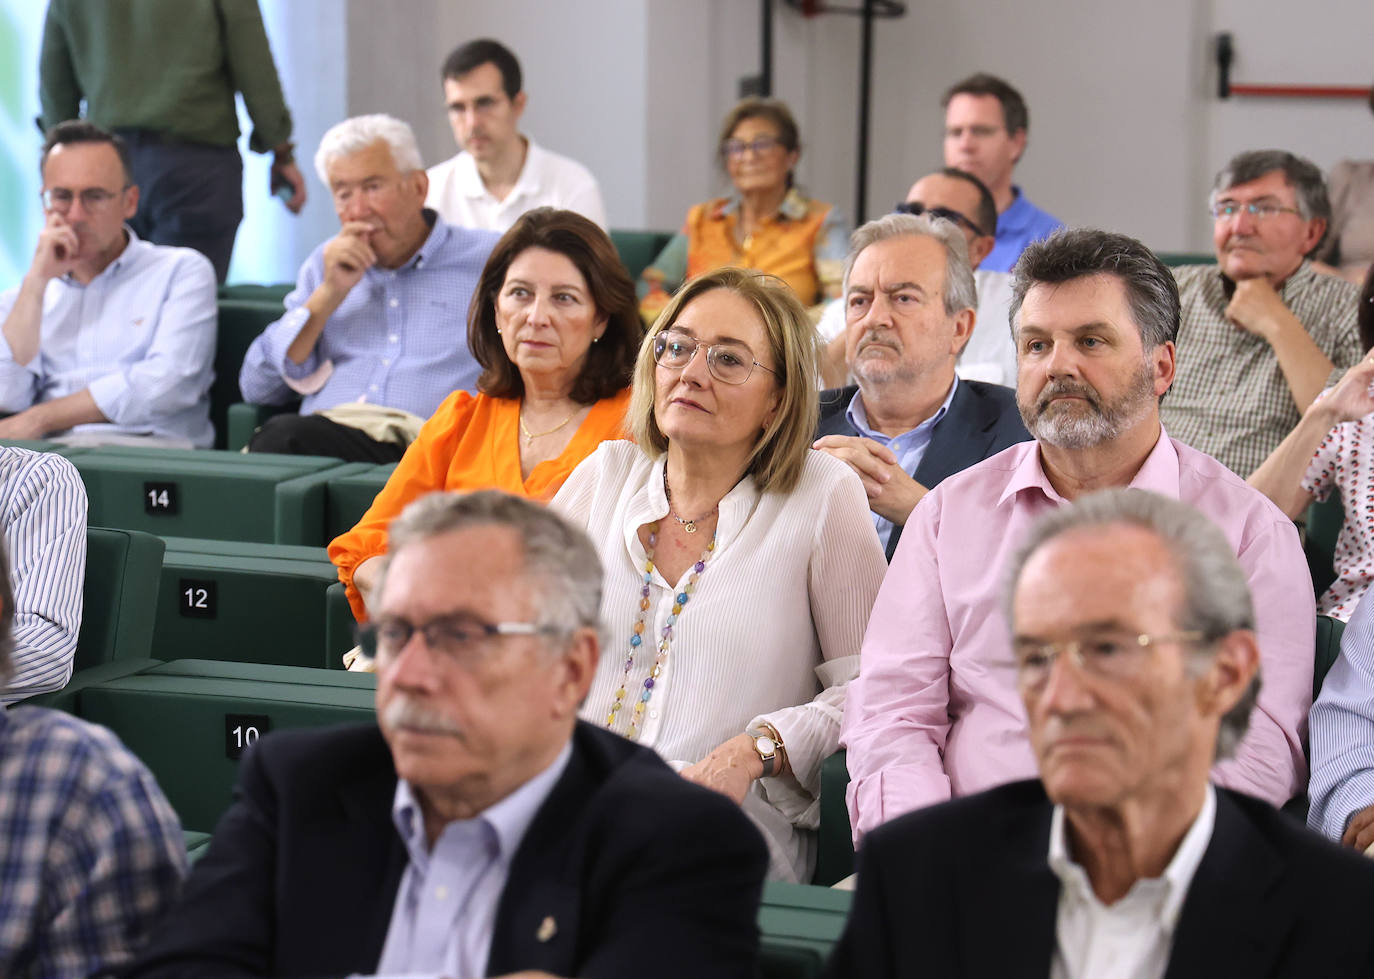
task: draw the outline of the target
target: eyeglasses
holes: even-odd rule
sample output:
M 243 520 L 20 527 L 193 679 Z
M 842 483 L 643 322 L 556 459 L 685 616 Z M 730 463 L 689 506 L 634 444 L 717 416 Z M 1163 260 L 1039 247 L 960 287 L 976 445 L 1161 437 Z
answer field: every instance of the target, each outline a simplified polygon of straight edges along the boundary
M 777 372 L 754 360 L 751 350 L 742 343 L 727 341 L 705 347 L 707 368 L 715 379 L 727 384 L 736 385 L 743 384 L 751 377 L 753 368 L 758 367 L 777 377 Z M 664 331 L 655 336 L 653 350 L 655 363 L 662 367 L 673 370 L 684 370 L 692 360 L 701 345 L 698 340 L 687 334 L 674 331 Z
M 1232 218 L 1243 211 L 1260 222 L 1286 212 L 1301 216 L 1301 209 L 1270 203 L 1257 203 L 1253 202 L 1244 204 L 1228 201 L 1223 201 L 1212 206 L 1209 210 L 1214 219 L 1219 221 Z
M 1108 631 L 1086 638 L 1046 642 L 1019 640 L 1013 642 L 1013 651 L 1020 685 L 1025 689 L 1036 690 L 1043 688 L 1047 683 L 1055 661 L 1061 653 L 1068 655 L 1075 665 L 1089 675 L 1114 680 L 1126 679 L 1138 671 L 1143 651 L 1150 647 L 1166 643 L 1196 643 L 1204 641 L 1204 634 L 1196 631 L 1149 635 Z
M 919 202 L 909 201 L 902 201 L 895 205 L 893 213 L 907 214 L 917 216 L 927 214 L 932 217 L 946 220 L 969 230 L 978 236 L 985 236 L 991 233 L 983 231 L 981 227 L 961 213 L 951 209 L 942 207 L 927 207 Z
M 355 627 L 355 638 L 364 653 L 370 657 L 398 655 L 416 632 L 421 633 L 428 648 L 459 666 L 472 667 L 484 660 L 490 641 L 499 637 L 515 635 L 558 635 L 562 632 L 555 627 L 526 622 L 485 623 L 468 615 L 437 618 L 422 624 L 414 624 L 402 618 L 384 618 Z
M 782 145 L 781 139 L 771 136 L 759 136 L 748 142 L 737 139 L 726 140 L 723 145 L 723 149 L 726 156 L 731 158 L 743 156 L 746 152 L 752 150 L 755 155 L 762 155 L 777 147 Z
M 113 192 L 103 188 L 86 188 L 77 193 L 65 188 L 54 188 L 43 190 L 40 196 L 45 209 L 62 213 L 68 212 L 75 199 L 79 197 L 84 211 L 96 212 L 105 208 L 128 188 L 127 184 L 121 191 Z

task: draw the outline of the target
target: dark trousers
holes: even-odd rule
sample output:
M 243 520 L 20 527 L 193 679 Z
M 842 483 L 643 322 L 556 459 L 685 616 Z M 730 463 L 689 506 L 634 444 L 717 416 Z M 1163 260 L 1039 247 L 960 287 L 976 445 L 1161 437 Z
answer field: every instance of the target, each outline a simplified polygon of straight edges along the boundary
M 269 418 L 248 443 L 248 452 L 332 456 L 348 462 L 389 463 L 399 461 L 406 448 L 395 443 L 377 441 L 360 430 L 340 424 L 320 415 L 281 414 Z
M 218 282 L 225 282 L 237 230 L 243 216 L 242 181 L 243 165 L 237 147 L 182 142 L 150 130 L 119 130 L 119 134 L 129 145 L 134 181 L 140 188 L 139 210 L 129 224 L 140 237 L 156 244 L 189 247 L 206 255 L 214 265 Z

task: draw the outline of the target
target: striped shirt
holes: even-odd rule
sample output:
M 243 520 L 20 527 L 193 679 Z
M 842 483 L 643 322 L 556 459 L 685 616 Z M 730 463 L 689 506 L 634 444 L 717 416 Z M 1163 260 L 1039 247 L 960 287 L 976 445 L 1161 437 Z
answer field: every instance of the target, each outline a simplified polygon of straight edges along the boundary
M 0 697 L 4 703 L 62 688 L 70 678 L 81 621 L 86 554 L 87 494 L 75 466 L 63 456 L 0 445 L 0 515 L 14 596 L 12 676 Z
M 1374 601 L 1360 601 L 1346 626 L 1341 641 L 1341 654 L 1327 674 L 1309 716 L 1311 768 L 1308 826 L 1333 840 L 1340 840 L 1353 813 L 1374 804 Z
M 1175 439 L 1212 456 L 1244 479 L 1256 470 L 1300 420 L 1300 413 L 1272 348 L 1264 339 L 1234 325 L 1224 314 L 1230 300 L 1218 266 L 1185 266 L 1174 269 L 1183 306 L 1177 346 L 1177 369 L 1173 385 L 1160 406 L 1161 421 Z M 1317 273 L 1306 260 L 1278 289 L 1279 296 L 1339 372 L 1357 363 L 1362 355 L 1356 320 L 1358 289 L 1342 280 Z
M 356 401 L 400 409 L 427 419 L 453 390 L 475 391 L 481 368 L 468 350 L 466 322 L 470 300 L 488 256 L 499 236 L 494 232 L 460 228 L 436 219 L 425 243 L 400 269 L 371 266 L 329 318 L 313 350 L 301 365 L 290 361 L 285 353 L 311 316 L 305 304 L 324 277 L 323 243 L 312 254 L 301 269 L 296 288 L 285 298 L 286 315 L 266 328 L 248 350 L 239 376 L 242 393 L 247 402 L 283 405 L 304 394 L 302 415 Z
M 0 975 L 72 979 L 124 963 L 175 897 L 186 868 L 185 844 L 178 820 L 151 774 L 110 731 L 56 711 L 23 706 L 0 714 L 0 920 Z

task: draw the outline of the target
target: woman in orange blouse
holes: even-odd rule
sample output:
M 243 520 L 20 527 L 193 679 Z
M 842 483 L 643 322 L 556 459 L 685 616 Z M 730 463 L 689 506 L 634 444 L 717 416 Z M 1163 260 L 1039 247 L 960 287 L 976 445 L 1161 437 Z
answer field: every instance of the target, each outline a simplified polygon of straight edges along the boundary
M 719 157 L 734 186 L 733 195 L 692 206 L 682 229 L 643 273 L 641 315 L 650 323 L 682 283 L 721 266 L 737 266 L 774 274 L 786 282 L 806 307 L 836 296 L 848 243 L 845 225 L 836 207 L 803 196 L 794 186 L 793 172 L 800 156 L 799 130 L 786 104 L 776 99 L 748 98 L 737 104 L 725 118 L 719 137 Z
M 542 500 L 550 499 L 574 468 L 604 440 L 622 438 L 632 368 L 642 335 L 633 285 L 607 234 L 591 221 L 571 211 L 540 208 L 524 214 L 494 247 L 473 295 L 468 318 L 468 344 L 483 370 L 475 397 L 461 390 L 447 398 L 423 427 L 358 525 L 329 544 L 329 557 L 337 566 L 356 617 L 366 618 L 366 598 L 386 548 L 387 526 L 409 502 L 430 491 L 496 488 Z

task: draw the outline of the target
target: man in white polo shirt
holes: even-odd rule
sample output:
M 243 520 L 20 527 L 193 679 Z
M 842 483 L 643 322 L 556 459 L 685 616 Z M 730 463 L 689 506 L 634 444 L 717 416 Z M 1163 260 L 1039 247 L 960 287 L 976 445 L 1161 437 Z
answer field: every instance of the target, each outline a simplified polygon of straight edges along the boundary
M 461 45 L 447 56 L 441 74 L 446 105 L 455 138 L 462 152 L 428 170 L 429 190 L 426 205 L 436 210 L 444 220 L 457 225 L 505 232 L 524 212 L 544 205 L 576 211 L 605 228 L 606 220 L 601 194 L 594 176 L 578 162 L 546 150 L 519 132 L 517 126 L 526 104 L 519 61 L 505 46 L 491 39 L 477 39 Z

